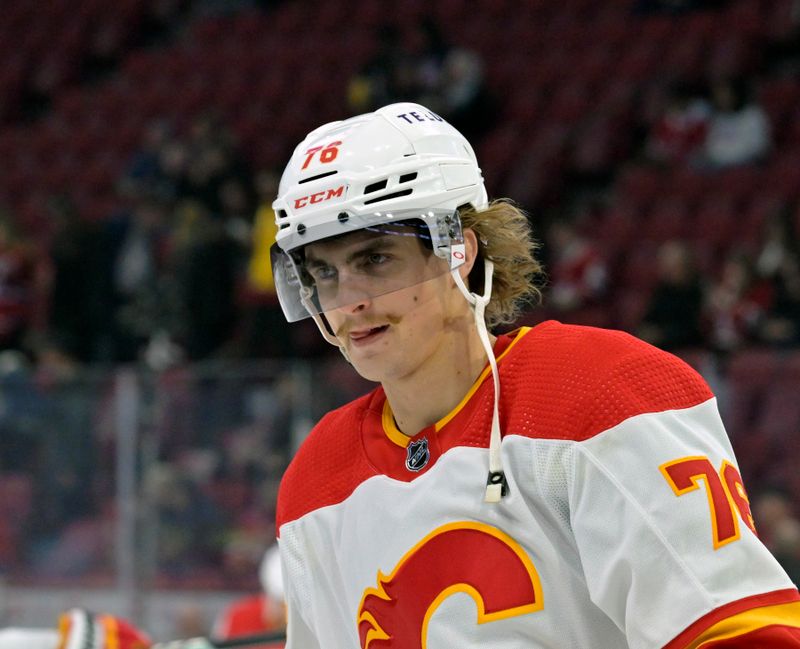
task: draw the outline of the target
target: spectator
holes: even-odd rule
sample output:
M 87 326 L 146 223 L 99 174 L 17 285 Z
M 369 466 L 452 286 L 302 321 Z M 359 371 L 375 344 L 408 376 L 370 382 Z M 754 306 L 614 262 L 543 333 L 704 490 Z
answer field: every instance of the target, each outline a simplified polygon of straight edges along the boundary
M 409 52 L 409 60 L 413 77 L 413 86 L 416 90 L 415 97 L 425 100 L 436 109 L 441 99 L 441 90 L 445 61 L 452 50 L 444 35 L 435 20 L 428 18 L 424 18 L 412 26 L 406 37 L 406 41 Z
M 670 166 L 688 164 L 696 161 L 706 137 L 711 107 L 686 84 L 679 84 L 670 91 L 663 113 L 653 126 L 646 143 L 646 156 L 654 162 Z
M 156 120 L 147 125 L 140 149 L 133 155 L 122 179 L 122 183 L 133 191 L 141 191 L 147 188 L 159 186 L 163 181 L 162 157 L 165 149 L 173 137 L 172 126 L 165 120 Z
M 753 513 L 760 536 L 790 577 L 796 584 L 800 579 L 800 522 L 794 514 L 791 500 L 785 493 L 779 490 L 772 489 L 761 494 L 753 501 Z
M 223 202 L 230 191 L 225 185 L 233 179 L 238 180 L 245 189 L 245 194 L 249 197 L 249 186 L 250 172 L 238 149 L 234 135 L 216 114 L 208 113 L 195 120 L 191 125 L 189 137 L 186 143 L 186 159 L 178 158 L 178 173 L 182 175 L 176 199 L 186 198 L 195 200 L 201 203 L 215 215 L 221 214 L 223 210 Z
M 203 204 L 193 201 L 183 201 L 178 209 L 180 234 L 176 239 L 175 276 L 178 298 L 183 309 L 180 336 L 189 361 L 198 361 L 220 352 L 233 335 L 237 320 L 237 293 L 238 263 L 241 256 L 240 246 L 229 236 L 221 220 L 213 216 Z
M 168 212 L 163 202 L 152 198 L 139 198 L 130 211 L 121 212 L 105 224 L 102 234 L 100 268 L 97 277 L 99 301 L 108 314 L 102 321 L 103 325 L 97 355 L 98 360 L 129 362 L 137 360 L 142 350 L 154 333 L 164 328 L 163 321 L 170 312 L 170 300 L 162 299 L 162 274 L 170 233 L 167 220 Z
M 52 240 L 49 249 L 49 295 L 48 338 L 65 352 L 71 354 L 77 360 L 84 363 L 99 360 L 99 340 L 108 303 L 103 300 L 102 288 L 107 277 L 101 270 L 101 234 L 96 226 L 81 218 L 73 202 L 65 196 L 51 198 L 48 204 L 53 230 Z
M 763 50 L 764 70 L 771 76 L 776 77 L 795 78 L 800 70 L 800 2 L 796 0 L 790 0 L 784 6 L 789 11 L 777 12 L 772 19 L 772 28 Z
M 766 223 L 763 242 L 756 261 L 758 274 L 771 285 L 773 293 L 772 301 L 761 328 L 761 337 L 765 343 L 779 345 L 790 345 L 800 343 L 800 249 L 790 211 L 784 206 L 770 216 Z
M 706 317 L 708 321 L 710 343 L 718 351 L 729 352 L 757 339 L 759 329 L 772 298 L 770 287 L 765 282 L 759 281 L 753 270 L 752 261 L 743 253 L 732 253 L 724 262 L 719 280 L 708 291 L 706 303 Z
M 761 336 L 764 341 L 773 345 L 786 346 L 800 344 L 800 258 L 793 256 L 787 256 L 773 280 L 774 296 L 771 307 L 767 313 L 761 331 Z
M 395 72 L 405 54 L 401 43 L 400 34 L 396 26 L 392 24 L 388 24 L 381 27 L 375 36 L 378 46 L 376 53 L 349 82 L 347 93 L 349 107 L 353 111 L 372 110 L 395 97 L 397 93 L 395 86 Z
M 254 634 L 278 631 L 285 628 L 286 620 L 281 571 L 280 558 L 277 545 L 273 544 L 265 553 L 260 565 L 259 576 L 263 592 L 256 595 L 252 595 L 236 600 L 222 611 L 215 622 L 212 636 L 220 641 Z
M 789 258 L 800 256 L 800 246 L 791 216 L 791 212 L 786 205 L 782 205 L 779 209 L 770 215 L 765 224 L 763 239 L 756 261 L 756 270 L 761 277 L 770 279 L 776 277 Z
M 686 244 L 678 241 L 671 241 L 663 244 L 659 250 L 657 259 L 659 279 L 650 299 L 649 304 L 637 334 L 643 339 L 666 350 L 672 350 L 701 345 L 704 341 L 701 329 L 701 317 L 703 302 L 703 289 L 699 275 L 696 269 L 692 252 Z
M 721 80 L 714 83 L 711 90 L 712 102 L 712 111 L 704 147 L 705 164 L 713 169 L 717 169 L 756 162 L 764 159 L 768 153 L 771 145 L 770 136 L 770 126 L 765 112 L 752 98 L 746 81 L 741 79 L 735 80 Z
M 493 122 L 493 103 L 485 82 L 483 61 L 476 52 L 462 48 L 454 48 L 448 52 L 443 62 L 438 93 L 438 105 L 440 114 L 469 138 L 476 138 L 481 136 Z
M 595 246 L 579 232 L 575 223 L 558 219 L 550 227 L 548 235 L 548 243 L 554 254 L 551 264 L 550 278 L 551 282 L 549 301 L 558 310 L 562 312 L 573 311 L 582 307 L 595 304 L 603 297 L 607 286 L 607 270 L 605 261 Z
M 244 351 L 247 356 L 265 357 L 284 357 L 297 355 L 298 351 L 293 343 L 294 329 L 288 326 L 276 294 L 270 258 L 270 248 L 274 244 L 277 228 L 271 204 L 278 191 L 279 175 L 273 170 L 263 170 L 257 174 L 255 183 L 259 201 L 252 233 L 252 240 L 247 268 L 245 286 L 244 323 Z
M 32 319 L 35 296 L 35 285 L 37 262 L 32 246 L 19 233 L 9 214 L 0 211 L 0 350 L 15 349 L 23 349 Z

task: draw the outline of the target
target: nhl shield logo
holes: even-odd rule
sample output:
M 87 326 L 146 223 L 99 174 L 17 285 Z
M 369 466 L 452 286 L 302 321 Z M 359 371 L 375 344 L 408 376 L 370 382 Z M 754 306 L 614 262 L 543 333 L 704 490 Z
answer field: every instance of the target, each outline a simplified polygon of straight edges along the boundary
M 410 471 L 417 472 L 423 469 L 427 464 L 430 458 L 430 452 L 427 438 L 424 438 L 410 443 L 407 448 L 406 468 Z

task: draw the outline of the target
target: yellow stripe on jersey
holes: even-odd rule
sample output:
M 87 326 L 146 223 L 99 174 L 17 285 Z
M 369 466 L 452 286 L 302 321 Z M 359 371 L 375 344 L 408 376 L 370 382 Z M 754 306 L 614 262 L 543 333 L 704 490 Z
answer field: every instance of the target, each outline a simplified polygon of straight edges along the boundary
M 384 432 L 391 441 L 402 448 L 407 448 L 411 439 L 399 430 L 396 425 L 388 400 L 384 401 L 382 416 L 382 424 Z
M 479 376 L 461 402 L 449 413 L 435 424 L 435 430 L 439 432 L 449 421 L 453 419 L 468 402 L 483 382 L 490 374 L 491 369 L 488 365 Z M 503 352 L 496 360 L 499 363 L 503 359 L 522 337 L 530 331 L 532 327 L 522 327 L 514 338 Z
M 388 400 L 384 402 L 382 417 L 382 425 L 385 433 L 392 442 L 403 448 L 407 448 L 410 438 L 400 431 L 397 427 Z M 440 420 L 434 424 L 434 429 L 438 432 L 462 410 L 491 372 L 491 366 L 487 365 L 458 405 Z M 530 331 L 532 327 L 521 327 L 514 338 L 496 360 L 498 363 L 503 359 L 522 337 Z
M 768 606 L 748 610 L 720 621 L 707 629 L 691 643 L 685 649 L 711 649 L 715 642 L 741 636 L 761 628 L 777 625 L 795 627 L 800 628 L 800 601 L 791 603 Z

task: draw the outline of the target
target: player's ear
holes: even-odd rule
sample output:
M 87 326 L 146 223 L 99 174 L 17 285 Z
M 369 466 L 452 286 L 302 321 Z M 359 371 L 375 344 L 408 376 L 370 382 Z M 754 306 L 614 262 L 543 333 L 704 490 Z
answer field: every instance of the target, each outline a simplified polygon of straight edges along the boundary
M 459 268 L 459 272 L 462 278 L 466 280 L 476 261 L 479 250 L 477 235 L 475 233 L 471 228 L 465 228 L 463 231 L 464 242 L 465 246 L 465 261 Z

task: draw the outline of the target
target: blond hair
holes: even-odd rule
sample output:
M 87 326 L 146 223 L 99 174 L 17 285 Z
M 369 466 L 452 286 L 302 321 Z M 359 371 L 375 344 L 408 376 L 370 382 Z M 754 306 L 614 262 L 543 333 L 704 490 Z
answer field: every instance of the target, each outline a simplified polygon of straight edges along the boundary
M 533 303 L 538 303 L 541 298 L 542 266 L 534 256 L 539 247 L 532 234 L 528 216 L 508 198 L 491 201 L 486 209 L 476 210 L 468 206 L 460 210 L 462 228 L 474 230 L 478 240 L 479 255 L 468 279 L 470 290 L 482 293 L 484 273 L 483 259 L 490 259 L 494 264 L 491 300 L 486 309 L 486 321 L 489 328 L 499 325 L 512 323 L 519 317 L 524 306 Z

